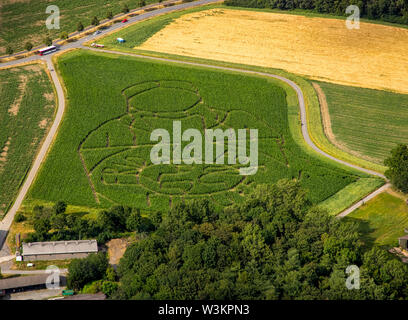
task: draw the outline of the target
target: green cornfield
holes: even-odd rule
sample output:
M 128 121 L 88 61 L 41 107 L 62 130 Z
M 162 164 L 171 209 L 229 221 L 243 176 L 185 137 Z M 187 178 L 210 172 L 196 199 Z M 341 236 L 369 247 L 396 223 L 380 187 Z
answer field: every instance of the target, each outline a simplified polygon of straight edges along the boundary
M 71 204 L 93 207 L 107 207 L 117 204 L 129 205 L 146 211 L 157 210 L 166 210 L 177 202 L 200 198 L 208 198 L 221 208 L 240 201 L 242 197 L 258 184 L 271 184 L 282 178 L 297 179 L 308 191 L 308 197 L 314 203 L 320 203 L 359 178 L 358 177 L 307 154 L 293 141 L 288 124 L 288 113 L 285 90 L 268 79 L 200 68 L 183 67 L 172 64 L 153 62 L 127 57 L 78 50 L 61 56 L 58 61 L 58 67 L 68 92 L 66 113 L 56 140 L 29 194 L 29 200 L 53 201 L 64 200 Z M 181 121 L 182 131 L 192 128 L 202 131 L 206 129 L 258 129 L 259 168 L 255 175 L 243 176 L 237 171 L 241 165 L 215 164 L 167 164 L 153 165 L 150 159 L 150 152 L 155 142 L 149 140 L 153 129 L 164 128 L 172 135 L 174 120 Z M 229 157 L 226 142 L 224 157 Z

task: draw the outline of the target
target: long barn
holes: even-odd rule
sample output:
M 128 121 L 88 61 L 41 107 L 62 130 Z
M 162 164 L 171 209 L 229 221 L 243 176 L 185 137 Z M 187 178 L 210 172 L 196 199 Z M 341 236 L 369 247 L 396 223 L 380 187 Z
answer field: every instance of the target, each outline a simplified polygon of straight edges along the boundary
M 70 241 L 64 241 L 42 242 L 23 243 L 22 250 L 22 256 L 24 261 L 49 260 L 61 260 L 79 258 L 84 258 L 92 253 L 97 253 L 98 251 L 97 240 L 72 240 Z

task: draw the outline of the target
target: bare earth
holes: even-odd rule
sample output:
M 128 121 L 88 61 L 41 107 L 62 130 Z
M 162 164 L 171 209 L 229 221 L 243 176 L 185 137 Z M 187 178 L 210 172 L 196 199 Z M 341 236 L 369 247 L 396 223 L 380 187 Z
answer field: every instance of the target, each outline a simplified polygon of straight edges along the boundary
M 126 250 L 128 243 L 126 239 L 112 239 L 107 243 L 108 249 L 109 263 L 112 265 L 117 265 L 124 254 Z
M 154 35 L 138 48 L 140 49 L 219 60 L 237 63 L 277 68 L 283 69 L 293 73 L 307 75 L 315 79 L 348 85 L 378 89 L 386 89 L 408 94 L 408 29 L 365 23 L 360 23 L 360 29 L 347 30 L 344 20 L 306 17 L 294 15 L 227 9 L 212 9 L 182 16 Z

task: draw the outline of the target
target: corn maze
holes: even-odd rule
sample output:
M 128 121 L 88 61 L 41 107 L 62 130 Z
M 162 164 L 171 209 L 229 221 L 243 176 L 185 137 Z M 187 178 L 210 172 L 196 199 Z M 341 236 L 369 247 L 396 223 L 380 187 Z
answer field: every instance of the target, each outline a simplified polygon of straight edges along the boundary
M 169 64 L 148 62 L 126 57 L 112 57 L 99 53 L 79 51 L 66 54 L 58 60 L 58 65 L 67 89 L 69 102 L 64 121 L 57 138 L 29 194 L 29 200 L 56 201 L 63 200 L 73 204 L 95 207 L 109 207 L 116 204 L 132 206 L 147 211 L 166 210 L 179 202 L 208 197 L 216 206 L 223 207 L 238 202 L 258 184 L 272 184 L 282 178 L 297 179 L 308 191 L 308 197 L 314 203 L 319 203 L 359 178 L 346 171 L 306 154 L 294 141 L 289 129 L 285 90 L 266 79 L 206 69 L 184 68 Z M 149 139 L 152 131 L 159 128 L 165 129 L 173 136 L 173 121 L 180 121 L 183 130 L 192 128 L 203 132 L 208 129 L 258 130 L 258 169 L 255 175 L 240 175 L 241 164 L 184 164 L 152 164 L 149 154 L 156 142 Z M 228 156 L 228 144 L 224 143 L 224 161 Z M 182 140 L 181 147 L 185 147 L 190 142 Z
M 142 82 L 128 87 L 121 92 L 126 97 L 126 113 L 105 122 L 90 132 L 80 144 L 78 151 L 96 201 L 101 197 L 116 203 L 121 203 L 125 193 L 129 203 L 137 203 L 146 207 L 155 206 L 156 201 L 162 205 L 168 204 L 171 208 L 174 202 L 181 201 L 185 199 L 200 196 L 221 197 L 226 198 L 227 194 L 236 193 L 235 198 L 239 197 L 245 187 L 246 176 L 240 176 L 237 167 L 229 165 L 153 165 L 149 159 L 150 150 L 153 145 L 150 139 L 150 133 L 157 127 L 164 128 L 171 132 L 173 120 L 180 120 L 185 127 L 198 129 L 202 131 L 208 128 L 226 128 L 225 123 L 226 119 L 234 116 L 234 111 L 228 111 L 218 110 L 205 104 L 197 89 L 191 82 L 176 80 L 159 80 Z M 272 137 L 266 139 L 276 139 Z

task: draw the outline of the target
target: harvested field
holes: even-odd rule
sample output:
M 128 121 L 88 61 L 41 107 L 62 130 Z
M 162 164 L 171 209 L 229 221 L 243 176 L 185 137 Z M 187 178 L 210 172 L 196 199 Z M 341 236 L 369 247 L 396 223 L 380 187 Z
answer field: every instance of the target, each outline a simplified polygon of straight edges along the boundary
M 400 28 L 375 24 L 361 23 L 359 30 L 346 28 L 344 20 L 309 17 L 293 15 L 241 10 L 213 9 L 184 15 L 166 26 L 137 48 L 145 50 L 219 60 L 237 63 L 277 68 L 331 82 L 369 88 L 390 90 L 408 94 L 408 57 L 406 53 L 408 49 L 408 30 Z

